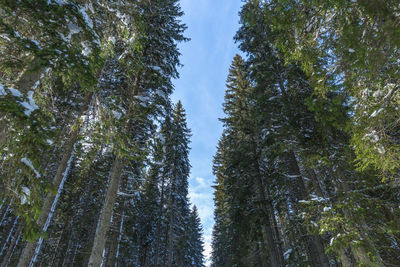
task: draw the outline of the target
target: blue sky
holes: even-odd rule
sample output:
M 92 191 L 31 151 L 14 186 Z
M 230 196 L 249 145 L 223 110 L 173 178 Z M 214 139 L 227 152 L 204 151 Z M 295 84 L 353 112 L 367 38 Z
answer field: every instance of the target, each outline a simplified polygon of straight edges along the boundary
M 189 183 L 189 195 L 192 203 L 198 207 L 204 230 L 205 252 L 208 256 L 211 251 L 211 235 L 213 223 L 213 191 L 211 187 L 215 179 L 212 174 L 212 160 L 215 153 L 218 140 L 222 132 L 222 125 L 217 118 L 223 118 L 222 105 L 225 89 L 225 83 L 229 67 L 235 54 L 239 52 L 233 38 L 238 28 L 238 13 L 243 3 L 239 0 L 181 0 L 181 6 L 185 14 L 183 21 L 188 27 L 186 34 L 192 41 L 180 44 L 181 60 L 184 66 L 180 71 L 180 79 L 174 81 L 175 91 L 171 99 L 175 102 L 181 100 L 187 112 L 188 125 L 192 131 L 190 160 L 192 167 Z

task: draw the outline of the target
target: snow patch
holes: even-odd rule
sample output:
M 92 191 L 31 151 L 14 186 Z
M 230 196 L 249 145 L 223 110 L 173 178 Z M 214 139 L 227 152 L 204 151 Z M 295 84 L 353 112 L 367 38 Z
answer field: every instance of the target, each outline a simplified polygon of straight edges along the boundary
M 383 111 L 383 108 L 378 109 L 380 110 L 376 110 L 372 113 L 374 114 L 371 114 L 371 117 L 376 117 L 379 113 Z
M 287 260 L 288 260 L 292 252 L 292 249 L 288 249 L 285 253 L 284 251 L 284 255 L 283 255 L 286 261 Z
M 155 94 L 166 100 L 167 99 L 168 99 L 167 95 L 162 90 L 158 89 L 159 90 L 156 90 Z
M 86 7 L 82 7 L 79 11 L 83 17 L 86 23 L 86 25 L 88 25 L 92 30 L 93 28 L 93 22 L 87 14 L 86 11 L 87 13 L 88 6 L 84 6 Z
M 150 98 L 147 96 L 141 96 L 139 95 L 134 97 L 142 102 L 146 102 L 150 101 Z
M 23 95 L 19 90 L 12 88 L 8 88 L 8 89 L 11 93 L 12 95 L 18 97 L 22 97 Z
M 48 0 L 48 4 L 50 4 L 52 2 L 56 4 L 61 6 L 65 4 L 64 1 L 65 0 Z
M 365 139 L 363 140 L 368 139 L 374 143 L 378 142 L 380 138 L 379 137 L 376 131 L 374 130 L 372 131 L 370 132 L 372 133 L 366 134 L 365 135 L 363 139 Z
M 114 46 L 116 42 L 116 38 L 114 36 L 110 36 L 108 39 L 108 41 L 112 43 Z
M 28 159 L 24 157 L 24 158 L 21 159 L 21 162 L 28 166 L 35 174 L 37 178 L 40 178 L 41 176 L 39 172 L 35 169 L 31 161 Z
M 113 114 L 115 118 L 119 119 L 123 116 L 122 115 L 121 113 L 117 111 L 113 111 Z
M 21 197 L 20 201 L 21 199 L 21 204 L 23 205 L 27 203 L 28 201 L 26 200 L 30 197 L 30 193 L 31 193 L 29 188 L 25 187 L 22 187 L 22 193 Z
M 14 35 L 19 38 L 23 38 L 22 37 L 17 31 L 14 31 Z
M 323 211 L 326 212 L 330 211 L 331 209 L 331 207 L 324 207 Z
M 299 175 L 294 175 L 286 174 L 284 175 L 288 178 L 297 178 L 301 176 Z
M 92 49 L 88 46 L 86 42 L 83 42 L 81 43 L 83 48 L 81 53 L 83 54 L 81 55 L 88 56 L 92 51 Z
M 378 147 L 377 148 L 378 153 L 383 154 L 385 154 L 386 151 L 384 147 L 382 145 Z
M 39 109 L 39 108 L 36 104 L 33 98 L 34 91 L 29 91 L 28 93 L 28 97 L 29 103 L 24 101 L 25 102 L 21 102 L 21 104 L 25 109 L 24 113 L 28 116 L 35 110 Z
M 376 99 L 380 98 L 385 94 L 380 90 L 378 90 L 373 93 L 373 97 Z
M 5 95 L 6 95 L 6 92 L 3 85 L 1 83 L 0 86 L 0 96 Z
M 71 41 L 72 35 L 76 34 L 80 32 L 81 32 L 82 29 L 77 25 L 73 23 L 70 22 L 68 25 L 69 33 L 67 37 L 66 38 L 63 34 L 62 36 L 64 40 L 65 41 L 69 43 Z

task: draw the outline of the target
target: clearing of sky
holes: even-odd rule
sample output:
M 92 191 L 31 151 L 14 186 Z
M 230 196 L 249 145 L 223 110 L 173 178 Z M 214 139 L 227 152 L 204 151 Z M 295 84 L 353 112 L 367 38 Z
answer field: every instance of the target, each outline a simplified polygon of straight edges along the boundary
M 188 42 L 180 45 L 181 59 L 184 67 L 180 69 L 180 79 L 175 81 L 175 92 L 172 98 L 174 102 L 181 100 L 187 112 L 188 125 L 192 131 L 190 160 L 192 167 L 189 183 L 189 194 L 191 202 L 198 207 L 204 230 L 205 254 L 208 259 L 211 252 L 211 237 L 213 222 L 213 193 L 212 188 L 215 178 L 212 174 L 212 160 L 215 153 L 218 140 L 222 132 L 222 124 L 218 119 L 223 117 L 222 104 L 225 92 L 225 80 L 228 74 L 228 70 L 234 55 L 239 52 L 233 38 L 239 26 L 238 21 L 238 13 L 243 3 L 239 1 L 225 0 L 202 0 L 198 1 L 190 0 L 182 0 L 181 5 L 185 15 L 182 20 L 188 27 L 185 35 L 192 39 Z

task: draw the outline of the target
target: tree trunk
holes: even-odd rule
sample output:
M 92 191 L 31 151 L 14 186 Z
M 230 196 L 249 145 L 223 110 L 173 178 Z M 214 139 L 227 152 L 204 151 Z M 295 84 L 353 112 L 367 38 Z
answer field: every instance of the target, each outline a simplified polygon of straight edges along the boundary
M 110 239 L 107 258 L 106 261 L 106 266 L 108 267 L 115 266 L 116 259 L 119 242 L 120 235 L 122 234 L 123 226 L 123 221 L 122 217 L 124 216 L 125 201 L 121 200 L 118 204 L 118 206 L 113 216 L 113 222 L 116 229 L 112 231 L 112 233 L 109 238 Z
M 261 170 L 259 165 L 257 152 L 256 147 L 256 143 L 253 137 L 252 139 L 252 146 L 256 175 L 256 182 L 258 194 L 261 201 L 261 207 L 265 217 L 265 232 L 268 245 L 271 266 L 275 267 L 284 266 L 284 262 L 283 255 L 279 239 L 279 234 L 276 228 L 276 222 L 274 216 L 274 210 L 272 204 L 270 200 L 266 195 L 265 188 L 260 170 Z
M 58 167 L 56 174 L 53 179 L 53 186 L 60 191 L 60 186 L 62 182 L 68 173 L 66 173 L 67 169 L 71 162 L 71 158 L 73 153 L 74 147 L 80 132 L 80 128 L 79 118 L 88 110 L 90 102 L 92 98 L 93 93 L 89 93 L 86 98 L 77 121 L 79 127 L 77 127 L 72 131 L 71 135 L 65 145 L 63 150 L 64 154 Z M 45 227 L 51 213 L 53 207 L 56 203 L 54 201 L 56 196 L 51 194 L 47 194 L 42 209 L 40 216 L 37 221 L 39 229 L 44 229 L 46 231 Z M 28 267 L 34 255 L 37 243 L 33 242 L 34 243 L 27 243 L 27 244 L 23 251 L 18 264 L 18 267 Z
M 168 267 L 172 267 L 173 257 L 173 245 L 174 229 L 174 225 L 173 227 L 174 222 L 174 218 L 173 213 L 174 209 L 173 192 L 174 190 L 173 185 L 172 183 L 172 187 L 170 195 L 170 199 L 171 203 L 170 208 L 169 225 L 168 238 L 168 246 L 167 253 L 168 251 L 167 265 Z
M 15 247 L 16 246 L 21 234 L 22 229 L 22 225 L 20 224 L 17 229 L 15 234 L 11 237 L 12 239 L 11 243 L 8 248 L 7 253 L 4 257 L 2 261 L 0 266 L 2 267 L 6 267 L 11 257 Z
M 162 175 L 161 190 L 160 198 L 159 213 L 159 219 L 157 223 L 156 235 L 155 254 L 155 259 L 154 261 L 156 266 L 160 266 L 159 257 L 160 259 L 160 251 L 161 231 L 161 227 L 163 220 L 164 216 L 163 212 L 164 202 L 164 189 L 165 179 L 164 175 Z
M 329 261 L 324 249 L 322 241 L 319 236 L 310 235 L 306 234 L 304 238 L 305 244 L 307 248 L 307 253 L 311 262 L 311 265 L 317 267 L 324 266 L 329 267 Z M 294 195 L 297 197 L 296 201 L 294 203 L 297 211 L 297 201 L 301 200 L 306 198 L 306 189 L 297 161 L 294 151 L 292 150 L 287 154 L 288 158 L 290 179 L 294 179 L 293 188 Z
M 110 227 L 110 223 L 118 191 L 121 174 L 124 164 L 123 159 L 118 155 L 117 155 L 114 163 L 109 185 L 106 196 L 102 211 L 100 217 L 95 236 L 94 241 L 89 260 L 88 266 L 93 267 L 99 267 L 102 261 L 103 257 L 103 251 L 105 247 L 106 236 Z
M 260 182 L 261 178 L 259 177 L 257 178 L 258 184 L 258 193 L 261 199 L 262 205 L 262 209 L 264 213 L 265 217 L 265 231 L 269 253 L 271 259 L 270 260 L 271 266 L 275 267 L 284 266 L 284 262 L 279 243 L 279 240 L 276 240 L 273 227 L 271 225 L 269 210 L 266 203 L 268 202 L 267 198 L 266 198 L 262 182 Z

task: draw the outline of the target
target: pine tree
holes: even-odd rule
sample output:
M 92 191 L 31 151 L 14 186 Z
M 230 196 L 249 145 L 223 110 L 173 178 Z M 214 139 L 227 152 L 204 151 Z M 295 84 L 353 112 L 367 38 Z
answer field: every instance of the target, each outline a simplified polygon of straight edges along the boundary
M 166 266 L 181 266 L 187 264 L 185 257 L 187 250 L 187 240 L 185 240 L 185 227 L 188 223 L 190 213 L 188 199 L 188 181 L 190 169 L 189 157 L 189 142 L 190 130 L 187 128 L 185 112 L 180 101 L 179 101 L 174 108 L 170 119 L 167 118 L 164 131 L 166 131 L 165 142 L 165 162 L 164 173 L 166 180 L 166 192 L 167 208 L 166 213 L 168 220 L 168 226 L 166 256 Z
M 190 215 L 188 226 L 186 231 L 187 235 L 189 235 L 188 239 L 189 253 L 187 254 L 188 258 L 188 262 L 189 266 L 204 267 L 204 262 L 203 247 L 204 243 L 202 239 L 202 235 L 203 231 L 197 208 L 196 206 L 193 206 Z

